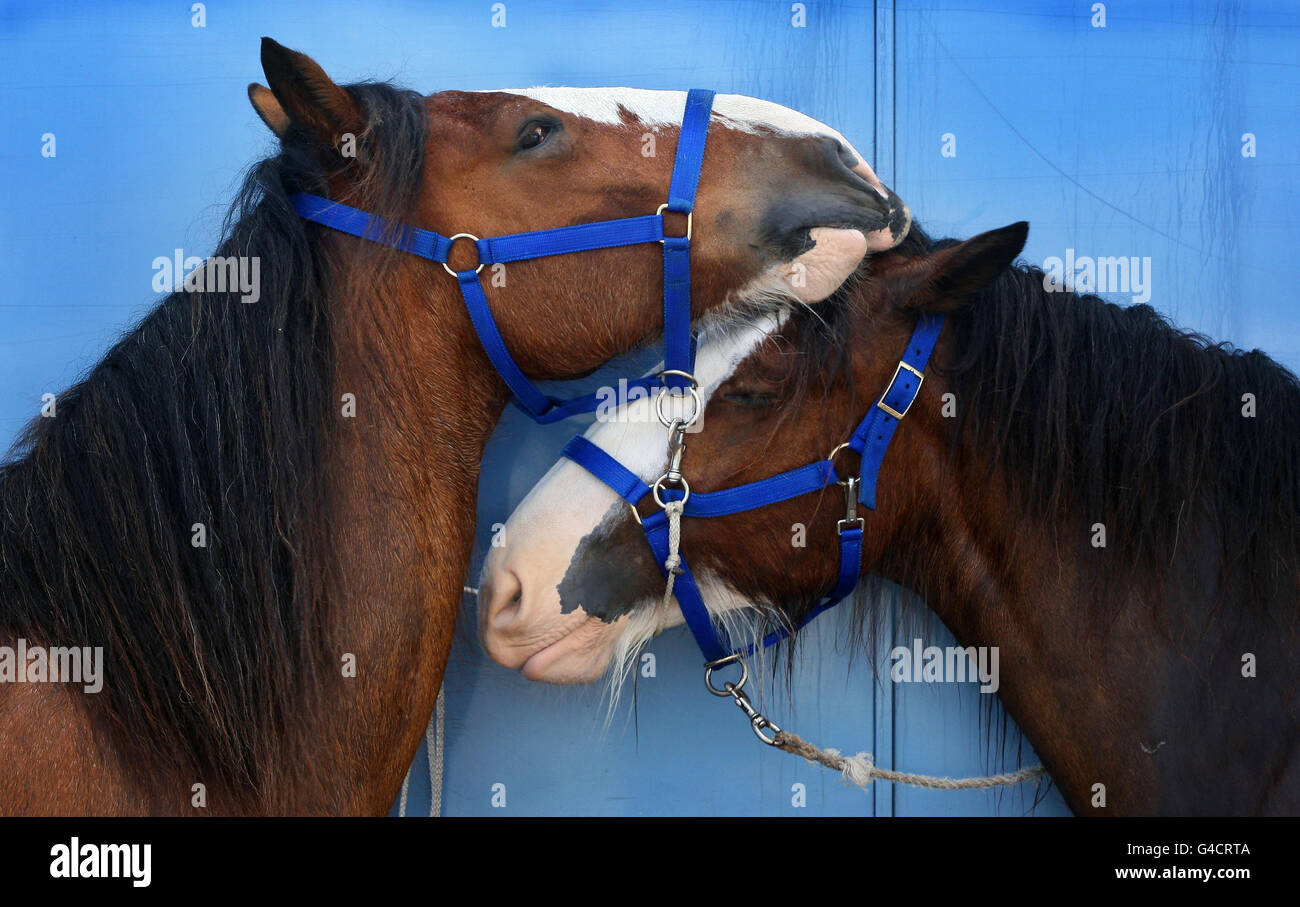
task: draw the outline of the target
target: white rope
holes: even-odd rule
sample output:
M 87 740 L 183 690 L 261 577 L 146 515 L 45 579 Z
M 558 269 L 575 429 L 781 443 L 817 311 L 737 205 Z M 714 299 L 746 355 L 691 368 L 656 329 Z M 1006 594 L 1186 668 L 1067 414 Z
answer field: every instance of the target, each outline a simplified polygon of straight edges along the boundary
M 399 802 L 399 817 L 407 817 L 407 809 L 410 779 L 411 768 L 409 767 L 402 784 Z
M 434 717 L 426 731 L 426 745 L 428 754 L 430 781 L 430 817 L 441 817 L 444 761 L 445 685 L 439 689 Z
M 429 817 L 441 817 L 444 764 L 445 687 L 439 689 L 434 712 L 426 728 L 425 739 L 430 782 L 430 792 Z M 403 780 L 399 802 L 399 817 L 407 817 L 410 781 L 414 765 L 414 761 Z
M 669 526 L 668 555 L 664 563 L 664 567 L 667 573 L 667 580 L 662 606 L 666 609 L 673 607 L 673 591 L 676 577 L 682 572 L 680 568 L 681 560 L 679 552 L 681 530 L 680 525 L 684 505 L 684 501 L 671 501 L 664 505 L 664 511 L 667 517 Z
M 440 687 L 434 711 L 426 728 L 425 735 L 426 752 L 430 781 L 430 794 L 429 817 L 441 817 L 442 800 L 445 766 L 444 730 L 445 722 L 445 677 L 444 685 Z M 407 817 L 411 772 L 414 768 L 414 761 L 403 780 L 399 802 L 399 817 Z M 462 591 L 478 596 L 479 589 L 465 585 Z
M 775 736 L 775 745 L 783 750 L 802 757 L 808 761 L 840 772 L 846 782 L 867 790 L 874 779 L 883 780 L 931 789 L 946 790 L 984 789 L 1017 784 L 1038 778 L 1046 773 L 1042 764 L 998 775 L 962 778 L 940 777 L 883 769 L 875 765 L 872 754 L 863 751 L 854 756 L 845 756 L 835 749 L 822 750 L 791 732 L 782 731 Z

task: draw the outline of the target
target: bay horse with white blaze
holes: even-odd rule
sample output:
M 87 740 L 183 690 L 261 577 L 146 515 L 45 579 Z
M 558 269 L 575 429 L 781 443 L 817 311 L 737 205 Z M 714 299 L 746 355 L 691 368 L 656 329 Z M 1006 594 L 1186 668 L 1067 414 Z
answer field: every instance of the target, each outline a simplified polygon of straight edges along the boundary
M 278 154 L 254 166 L 228 217 L 219 257 L 260 261 L 260 300 L 244 305 L 236 290 L 197 284 L 169 296 L 29 428 L 0 472 L 0 650 L 11 656 L 0 694 L 0 814 L 385 813 L 392 803 L 436 699 L 468 568 L 480 455 L 510 394 L 493 364 L 507 348 L 524 375 L 537 379 L 579 376 L 663 331 L 665 294 L 661 247 L 653 239 L 573 254 L 541 253 L 482 275 L 498 344 L 491 362 L 468 311 L 474 244 L 485 259 L 492 242 L 447 240 L 460 232 L 492 237 L 650 215 L 665 202 L 686 94 L 619 89 L 416 93 L 373 82 L 340 87 L 311 59 L 264 38 L 261 61 L 270 87 L 249 86 L 251 104 L 279 139 Z M 908 213 L 838 132 L 778 105 L 725 94 L 714 99 L 693 214 L 691 315 L 697 319 L 790 297 L 814 304 L 834 291 L 868 251 L 892 245 L 907 231 Z M 36 680 L 51 679 L 11 654 L 69 648 L 103 651 L 102 690 Z M 685 225 L 669 211 L 661 235 L 678 236 Z M 340 214 L 327 230 L 304 218 Z
M 872 259 L 827 303 L 714 339 L 700 351 L 699 389 L 708 406 L 680 464 L 695 497 L 809 466 L 824 478 L 813 491 L 729 515 L 682 519 L 681 547 L 709 611 L 726 626 L 747 626 L 754 637 L 798 627 L 836 586 L 844 530 L 862 516 L 860 574 L 892 580 L 919 593 L 964 646 L 999 647 L 1001 698 L 1076 814 L 1296 814 L 1300 806 L 1300 387 L 1295 376 L 1258 351 L 1243 353 L 1173 327 L 1152 309 L 1048 290 L 1041 269 L 1013 265 L 1028 232 L 1020 223 L 961 242 L 930 242 L 916 227 L 899 247 Z M 645 537 L 629 503 L 577 463 L 561 459 L 509 519 L 505 547 L 493 550 L 483 572 L 479 625 L 489 653 L 535 680 L 578 683 L 626 665 L 649 636 L 684 619 L 676 607 L 663 607 L 664 573 Z M 663 429 L 640 400 L 615 419 L 594 425 L 586 437 L 648 484 L 666 473 Z M 877 474 L 872 509 L 850 514 L 835 481 L 859 471 L 856 454 L 836 448 L 876 409 L 901 415 Z M 927 371 L 900 414 L 884 391 L 912 380 L 904 368 L 922 320 L 945 318 Z M 870 626 L 870 596 L 858 597 L 857 626 Z

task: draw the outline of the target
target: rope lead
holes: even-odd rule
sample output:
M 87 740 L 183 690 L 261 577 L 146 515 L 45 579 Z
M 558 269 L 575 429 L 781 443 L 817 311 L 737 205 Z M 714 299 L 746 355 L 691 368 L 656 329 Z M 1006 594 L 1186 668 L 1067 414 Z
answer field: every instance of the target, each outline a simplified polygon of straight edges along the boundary
M 845 781 L 867 791 L 873 780 L 889 781 L 925 788 L 944 790 L 988 789 L 1000 786 L 1020 784 L 1046 774 L 1044 767 L 1040 765 L 991 776 L 960 778 L 939 777 L 884 769 L 876 766 L 871 753 L 861 752 L 854 756 L 845 756 L 835 749 L 820 749 L 791 732 L 781 731 L 775 735 L 774 745 L 787 752 L 801 757 L 810 762 L 841 773 Z

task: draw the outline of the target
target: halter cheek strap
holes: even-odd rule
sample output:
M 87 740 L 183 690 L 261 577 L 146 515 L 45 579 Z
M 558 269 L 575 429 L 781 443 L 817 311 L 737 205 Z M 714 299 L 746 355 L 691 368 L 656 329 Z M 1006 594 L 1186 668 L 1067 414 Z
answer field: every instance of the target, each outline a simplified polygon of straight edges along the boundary
M 884 393 L 855 431 L 849 442 L 849 448 L 861 454 L 859 501 L 874 511 L 878 476 L 885 454 L 899 424 L 916 399 L 924 379 L 924 372 L 943 326 L 943 314 L 929 314 L 921 317 Z
M 696 89 L 688 92 L 667 201 L 653 214 L 487 238 L 461 233 L 449 237 L 424 229 L 389 222 L 378 216 L 312 194 L 300 193 L 289 196 L 297 212 L 306 220 L 439 263 L 456 279 L 465 305 L 484 350 L 521 409 L 542 425 L 594 410 L 603 399 L 595 393 L 565 400 L 545 395 L 523 373 L 507 349 L 488 304 L 479 274 L 484 266 L 608 248 L 662 242 L 664 266 L 665 371 L 680 373 L 663 375 L 662 386 L 682 387 L 693 370 L 694 350 L 691 323 L 689 255 L 693 212 L 714 97 L 713 91 Z M 472 241 L 479 256 L 475 267 L 455 272 L 448 263 L 452 247 L 457 241 Z M 665 210 L 687 216 L 686 235 L 666 236 L 664 228 Z M 628 387 L 652 388 L 661 384 L 661 378 L 647 377 L 629 381 Z
M 878 475 L 891 439 L 919 393 L 925 369 L 944 323 L 943 314 L 922 316 L 885 391 L 848 440 L 827 458 L 759 481 L 714 492 L 686 494 L 679 488 L 660 488 L 659 498 L 665 502 L 685 500 L 682 516 L 708 518 L 744 512 L 841 484 L 846 492 L 846 515 L 837 525 L 839 537 L 839 568 L 833 591 L 803 618 L 797 629 L 846 598 L 856 586 L 861 570 L 861 556 L 865 519 L 857 514 L 857 503 L 874 510 Z M 774 645 L 790 633 L 783 627 L 745 648 L 735 648 L 705 606 L 697 583 L 683 557 L 677 571 L 673 591 L 688 626 L 708 663 L 718 663 Z M 632 506 L 635 514 L 637 505 L 652 492 L 649 486 L 612 456 L 581 435 L 571 439 L 560 454 L 586 469 Z M 636 514 L 661 571 L 669 553 L 669 518 L 662 508 L 644 518 Z M 833 458 L 844 447 L 862 455 L 860 474 L 843 480 L 836 471 Z

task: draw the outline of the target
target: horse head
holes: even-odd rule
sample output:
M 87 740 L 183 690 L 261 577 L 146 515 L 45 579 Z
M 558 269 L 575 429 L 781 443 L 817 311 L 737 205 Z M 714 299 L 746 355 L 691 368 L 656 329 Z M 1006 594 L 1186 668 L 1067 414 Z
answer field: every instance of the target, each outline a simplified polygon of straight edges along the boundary
M 491 237 L 655 213 L 666 201 L 686 93 L 622 88 L 537 88 L 501 91 L 443 91 L 423 98 L 424 122 L 410 126 L 423 144 L 405 210 L 373 213 L 448 236 Z M 691 224 L 668 211 L 664 229 L 691 233 L 692 315 L 697 319 L 711 309 L 773 299 L 814 303 L 832 294 L 866 254 L 898 244 L 911 224 L 906 206 L 880 182 L 861 154 L 837 131 L 789 108 L 741 95 L 718 95 L 714 103 Z M 656 246 L 636 245 L 498 264 L 481 276 L 500 334 L 523 371 L 536 379 L 578 376 L 663 331 L 663 277 Z M 334 83 L 312 59 L 264 38 L 261 58 L 270 87 L 249 86 L 250 98 L 259 115 L 282 141 L 321 162 L 326 185 L 315 190 L 345 205 L 365 197 L 367 183 L 398 155 L 392 148 L 372 147 L 361 96 Z M 408 256 L 393 265 L 405 332 L 413 336 L 469 325 L 455 303 L 456 284 L 437 263 Z M 451 248 L 451 269 L 475 268 L 473 245 L 462 240 Z M 431 296 L 451 301 L 434 324 L 429 317 Z M 470 339 L 465 354 L 480 355 Z
M 1024 244 L 1023 223 L 928 254 L 904 247 L 870 259 L 866 274 L 825 307 L 720 328 L 706 337 L 696 361 L 703 415 L 680 464 L 693 494 L 729 489 L 823 460 L 850 435 L 890 380 L 920 313 L 951 311 L 1008 265 Z M 482 571 L 479 632 L 494 659 L 534 680 L 589 683 L 625 660 L 656 632 L 683 622 L 681 610 L 664 600 L 664 576 L 643 534 L 640 513 L 579 464 L 563 458 L 540 481 L 504 524 L 505 545 L 492 551 Z M 744 623 L 760 637 L 769 629 L 795 627 L 837 582 L 837 527 L 845 515 L 843 495 L 829 481 L 818 491 L 716 519 L 683 518 L 680 539 L 708 610 L 727 624 Z M 871 515 L 863 540 L 861 572 L 876 570 L 915 501 L 915 488 L 900 477 L 945 430 L 935 402 L 942 395 L 941 379 L 929 388 L 880 478 L 891 490 Z M 655 414 L 654 398 L 630 401 L 609 419 L 595 423 L 585 436 L 649 485 L 669 468 L 663 426 Z M 847 450 L 835 463 L 846 477 L 857 465 Z

